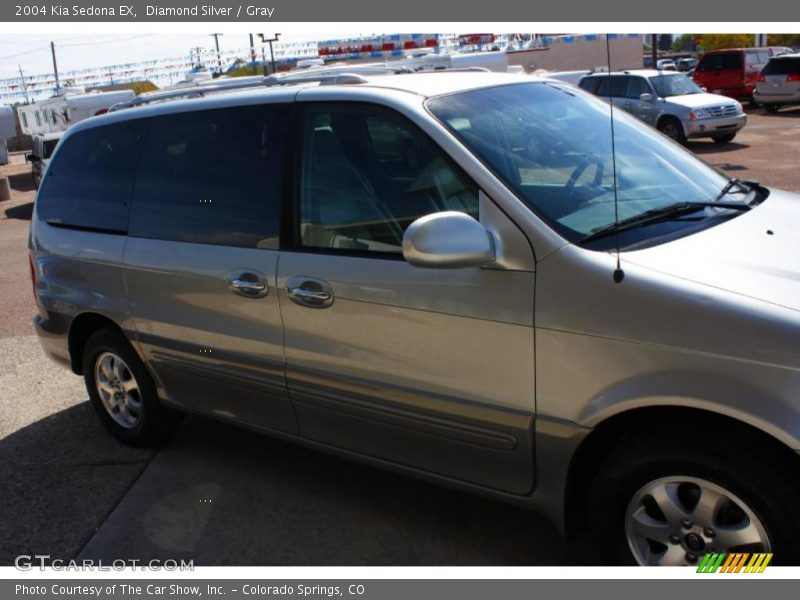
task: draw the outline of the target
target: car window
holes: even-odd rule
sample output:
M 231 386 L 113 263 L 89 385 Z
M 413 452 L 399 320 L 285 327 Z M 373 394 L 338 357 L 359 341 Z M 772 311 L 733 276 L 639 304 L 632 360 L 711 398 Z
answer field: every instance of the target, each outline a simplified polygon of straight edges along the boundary
M 765 75 L 783 75 L 796 74 L 800 73 L 800 58 L 779 58 L 770 60 L 768 64 L 764 68 L 762 72 Z
M 738 52 L 731 52 L 727 53 L 709 54 L 703 56 L 695 71 L 701 72 L 719 70 L 723 70 L 738 69 L 742 67 L 742 55 Z
M 661 98 L 703 93 L 701 88 L 687 76 L 682 74 L 675 74 L 673 75 L 661 75 L 649 77 L 650 82 L 655 90 L 657 95 Z
M 725 181 L 718 173 L 660 134 L 622 111 L 613 111 L 613 149 L 609 105 L 570 86 L 543 82 L 499 86 L 436 97 L 427 102 L 428 109 L 533 210 L 569 240 L 578 243 L 586 236 L 615 222 L 657 208 L 680 202 L 714 200 Z M 686 223 L 670 223 L 669 227 L 685 227 Z
M 453 210 L 464 212 L 478 219 L 478 195 L 476 185 L 461 172 L 441 150 L 413 125 L 396 113 L 372 107 L 328 107 L 309 107 L 304 121 L 299 230 L 299 245 L 306 247 L 385 253 L 401 253 L 403 232 L 417 218 L 440 211 Z
M 114 232 L 126 232 L 128 219 L 128 204 L 135 173 L 136 163 L 145 127 L 143 120 L 134 120 L 117 124 L 91 128 L 74 133 L 64 140 L 64 145 L 54 157 L 49 167 L 36 203 L 38 218 L 49 223 Z
M 579 83 L 579 87 L 591 93 L 596 94 L 599 86 L 600 81 L 600 77 L 583 77 Z
M 625 76 L 598 76 L 599 83 L 597 89 L 594 93 L 598 96 L 607 98 L 609 97 L 618 98 L 622 98 L 626 96 L 627 81 L 629 78 Z
M 58 143 L 59 139 L 53 139 L 51 140 L 47 140 L 43 142 L 42 158 L 47 159 L 51 157 L 55 148 Z
M 626 97 L 632 99 L 639 99 L 642 94 L 647 93 L 651 93 L 649 87 L 646 82 L 642 77 L 633 76 L 628 78 L 628 82 L 626 90 Z
M 129 233 L 133 236 L 195 243 L 257 248 L 278 248 L 278 239 L 280 198 L 282 194 L 290 107 L 282 105 L 258 105 L 170 114 L 153 118 L 143 147 L 139 171 L 133 195 Z

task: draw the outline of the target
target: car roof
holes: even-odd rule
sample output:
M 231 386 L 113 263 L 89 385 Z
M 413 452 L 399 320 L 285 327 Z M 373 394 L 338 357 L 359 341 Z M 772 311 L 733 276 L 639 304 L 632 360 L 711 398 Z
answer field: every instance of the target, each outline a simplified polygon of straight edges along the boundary
M 36 134 L 36 137 L 40 138 L 44 141 L 49 141 L 63 137 L 64 131 L 60 131 L 58 132 L 52 132 L 41 134 Z
M 154 92 L 153 101 L 136 106 L 113 111 L 81 121 L 70 128 L 70 133 L 97 126 L 141 118 L 207 108 L 221 108 L 270 102 L 292 102 L 301 91 L 318 88 L 324 83 L 320 80 L 299 79 L 288 79 L 276 85 L 255 85 L 238 89 L 228 89 L 222 88 L 203 91 L 201 86 L 197 88 L 187 88 L 185 96 L 159 99 Z M 412 94 L 421 99 L 484 88 L 523 83 L 550 81 L 561 84 L 562 82 L 532 75 L 490 72 L 483 70 L 449 70 L 412 73 L 370 75 L 348 74 L 346 69 L 339 69 L 324 82 L 325 89 L 370 89 L 378 91 L 384 90 L 387 95 Z
M 651 69 L 629 69 L 631 70 L 618 71 L 607 73 L 604 72 L 587 75 L 587 77 L 613 76 L 636 75 L 646 77 L 665 75 L 671 76 L 678 75 L 686 75 L 678 71 Z
M 770 60 L 794 59 L 796 59 L 800 58 L 800 52 L 791 52 L 793 53 L 779 54 L 781 55 L 772 56 Z

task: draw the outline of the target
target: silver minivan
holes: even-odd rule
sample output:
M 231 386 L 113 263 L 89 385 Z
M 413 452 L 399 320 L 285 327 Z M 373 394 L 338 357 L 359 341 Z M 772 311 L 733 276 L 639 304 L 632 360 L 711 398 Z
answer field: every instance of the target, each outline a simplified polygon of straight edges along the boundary
M 34 323 L 47 353 L 84 377 L 91 400 L 108 431 L 127 444 L 156 444 L 166 440 L 180 413 L 197 413 L 543 512 L 569 537 L 589 529 L 611 561 L 649 565 L 692 565 L 711 552 L 769 553 L 777 564 L 800 561 L 800 265 L 800 196 L 727 177 L 654 130 L 620 111 L 611 121 L 608 104 L 566 83 L 533 77 L 479 72 L 433 72 L 415 74 L 272 77 L 256 88 L 128 107 L 79 123 L 64 134 L 38 194 L 30 235 L 31 272 L 38 310 Z

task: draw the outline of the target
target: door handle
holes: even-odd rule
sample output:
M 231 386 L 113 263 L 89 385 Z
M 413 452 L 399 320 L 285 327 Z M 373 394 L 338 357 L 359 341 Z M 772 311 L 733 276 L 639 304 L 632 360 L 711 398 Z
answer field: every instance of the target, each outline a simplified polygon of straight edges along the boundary
M 325 281 L 315 278 L 303 276 L 290 277 L 287 281 L 287 293 L 290 300 L 299 305 L 312 308 L 326 308 L 332 305 L 334 300 L 334 296 L 330 285 Z
M 267 295 L 269 291 L 265 275 L 259 271 L 247 269 L 235 269 L 229 273 L 227 280 L 230 288 L 233 292 L 248 298 L 259 298 Z

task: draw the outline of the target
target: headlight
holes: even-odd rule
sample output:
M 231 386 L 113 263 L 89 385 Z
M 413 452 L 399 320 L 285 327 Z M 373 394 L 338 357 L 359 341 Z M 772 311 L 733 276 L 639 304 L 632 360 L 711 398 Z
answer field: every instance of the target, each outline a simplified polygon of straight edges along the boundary
M 689 119 L 695 121 L 693 120 L 705 119 L 710 118 L 710 113 L 705 109 L 701 108 L 697 108 L 692 110 L 689 114 Z
M 736 102 L 735 105 L 737 109 L 737 114 L 741 114 L 744 112 L 742 104 L 738 102 Z

